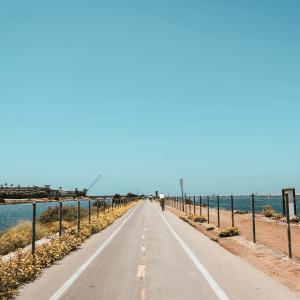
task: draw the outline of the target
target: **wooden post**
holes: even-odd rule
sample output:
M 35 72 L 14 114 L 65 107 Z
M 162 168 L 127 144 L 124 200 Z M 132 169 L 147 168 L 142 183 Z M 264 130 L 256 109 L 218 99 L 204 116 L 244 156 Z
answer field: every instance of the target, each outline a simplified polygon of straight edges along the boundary
M 194 215 L 195 213 L 195 195 L 194 197 Z
M 99 216 L 99 200 L 97 198 L 97 219 Z
M 91 217 L 91 208 L 90 203 L 91 205 L 90 200 L 89 198 L 88 202 L 89 200 L 88 205 L 89 203 L 88 208 L 89 221 L 90 223 Z
M 36 204 L 37 203 L 33 202 L 33 207 L 32 224 L 32 255 L 36 254 L 35 253 L 35 243 L 36 227 Z
M 201 216 L 202 214 L 202 199 L 200 194 L 199 199 L 200 213 Z
M 207 221 L 209 225 L 209 196 L 207 196 Z
M 78 200 L 77 211 L 77 228 L 79 232 L 80 230 L 80 200 Z
M 62 201 L 60 201 L 59 204 L 59 236 L 61 236 L 62 232 Z
M 234 220 L 233 205 L 233 195 L 231 195 L 231 211 L 232 223 L 232 227 L 234 227 Z
M 219 194 L 217 197 L 217 206 L 218 220 L 218 228 L 220 228 L 220 221 L 219 206 Z
M 287 234 L 288 250 L 288 254 L 289 258 L 292 258 L 291 241 L 290 224 L 289 208 L 288 197 L 288 193 L 286 193 L 285 196 L 286 215 Z
M 254 193 L 251 194 L 252 202 L 252 221 L 253 237 L 253 243 L 256 243 L 255 226 L 255 208 L 254 201 L 255 203 L 254 198 Z

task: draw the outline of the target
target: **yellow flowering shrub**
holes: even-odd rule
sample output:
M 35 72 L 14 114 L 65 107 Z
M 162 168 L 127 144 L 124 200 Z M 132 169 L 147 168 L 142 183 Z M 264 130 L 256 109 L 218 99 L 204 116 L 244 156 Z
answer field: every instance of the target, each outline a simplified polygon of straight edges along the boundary
M 205 215 L 196 214 L 192 214 L 188 216 L 188 218 L 196 222 L 202 223 L 207 221 L 207 219 Z
M 81 243 L 93 234 L 99 232 L 114 222 L 114 220 L 121 216 L 132 207 L 141 201 L 138 201 L 119 208 L 114 208 L 114 210 L 109 213 L 103 214 L 104 213 L 99 214 L 99 218 L 96 216 L 91 216 L 91 221 L 89 222 L 88 218 L 81 220 L 81 224 L 79 233 L 76 227 L 68 227 L 67 222 L 63 223 L 64 231 L 61 237 L 53 235 L 52 240 L 41 245 L 36 245 L 35 251 L 35 255 L 31 255 L 31 249 L 25 250 L 19 250 L 13 258 L 9 259 L 0 259 L 0 299 L 12 299 L 18 292 L 19 286 L 36 278 L 40 271 L 40 270 L 49 266 L 55 261 L 60 259 L 70 252 L 78 248 Z M 58 225 L 54 222 L 54 227 Z
M 242 232 L 238 229 L 239 228 L 235 226 L 233 227 L 229 227 L 221 230 L 220 229 L 218 233 L 219 237 L 226 237 L 238 235 Z

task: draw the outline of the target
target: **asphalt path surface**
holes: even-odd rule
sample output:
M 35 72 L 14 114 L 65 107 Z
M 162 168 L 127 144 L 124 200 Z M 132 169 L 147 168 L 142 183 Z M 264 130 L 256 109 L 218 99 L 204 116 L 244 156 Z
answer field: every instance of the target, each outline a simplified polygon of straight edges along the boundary
M 238 257 L 232 254 L 168 211 L 161 211 L 159 204 L 145 200 L 134 207 L 103 231 L 93 236 L 81 245 L 80 249 L 71 253 L 60 261 L 43 271 L 39 278 L 21 288 L 17 300 L 34 300 L 49 299 L 53 300 L 82 299 L 143 299 L 212 299 L 239 299 L 300 299 L 300 295 L 292 291 Z

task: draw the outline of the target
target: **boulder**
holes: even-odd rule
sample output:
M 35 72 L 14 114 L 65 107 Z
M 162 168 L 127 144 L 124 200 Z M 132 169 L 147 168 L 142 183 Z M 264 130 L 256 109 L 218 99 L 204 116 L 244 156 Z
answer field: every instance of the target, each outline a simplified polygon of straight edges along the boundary
M 290 218 L 290 222 L 299 223 L 300 220 L 298 216 L 294 215 L 293 214 Z

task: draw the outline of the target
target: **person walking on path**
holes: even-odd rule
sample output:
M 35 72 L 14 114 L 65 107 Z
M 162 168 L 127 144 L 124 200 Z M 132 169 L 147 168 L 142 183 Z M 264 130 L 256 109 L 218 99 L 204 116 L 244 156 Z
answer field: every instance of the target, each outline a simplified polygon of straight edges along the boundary
M 162 209 L 163 212 L 165 209 L 165 203 L 164 194 L 162 193 L 160 193 L 160 197 L 159 195 L 160 199 L 160 201 Z

